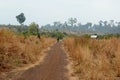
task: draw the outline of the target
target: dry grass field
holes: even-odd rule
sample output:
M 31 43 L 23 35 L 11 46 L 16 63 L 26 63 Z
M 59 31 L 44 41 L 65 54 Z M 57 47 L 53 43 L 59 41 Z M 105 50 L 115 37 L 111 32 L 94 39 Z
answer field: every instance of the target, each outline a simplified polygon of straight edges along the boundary
M 53 43 L 55 42 L 55 40 L 51 38 L 45 37 L 41 37 L 41 39 L 39 39 L 35 36 L 30 36 L 26 38 L 25 39 L 23 35 L 17 35 L 13 32 L 7 29 L 0 29 L 0 72 L 7 71 L 8 71 L 17 67 L 20 67 L 25 65 L 26 64 L 30 64 L 35 62 L 42 56 L 41 53 L 42 50 L 47 48 L 48 47 Z
M 79 79 L 80 80 L 120 80 L 120 39 L 116 38 L 104 39 L 96 39 L 80 38 L 65 38 L 64 41 L 64 46 L 69 55 L 72 59 L 74 63 L 74 67 L 76 75 L 78 75 Z

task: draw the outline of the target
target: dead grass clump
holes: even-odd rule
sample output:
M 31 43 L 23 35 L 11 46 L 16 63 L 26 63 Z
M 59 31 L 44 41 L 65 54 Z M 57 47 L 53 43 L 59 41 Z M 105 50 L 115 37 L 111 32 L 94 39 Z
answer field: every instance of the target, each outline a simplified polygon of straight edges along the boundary
M 19 67 L 21 66 L 25 66 L 23 65 L 28 64 L 36 62 L 38 59 L 39 61 L 39 59 L 41 55 L 41 51 L 44 49 L 45 49 L 52 44 L 55 40 L 51 38 L 42 37 L 40 41 L 36 36 L 31 36 L 25 39 L 24 36 L 17 35 L 13 32 L 7 29 L 1 29 L 0 32 L 0 71 L 7 71 L 13 68 Z
M 106 39 L 96 40 L 98 39 L 93 39 L 77 38 L 68 38 L 64 39 L 64 45 L 70 56 L 74 60 L 75 64 L 75 71 L 78 75 L 80 80 L 109 80 L 120 79 L 120 39 L 116 38 Z

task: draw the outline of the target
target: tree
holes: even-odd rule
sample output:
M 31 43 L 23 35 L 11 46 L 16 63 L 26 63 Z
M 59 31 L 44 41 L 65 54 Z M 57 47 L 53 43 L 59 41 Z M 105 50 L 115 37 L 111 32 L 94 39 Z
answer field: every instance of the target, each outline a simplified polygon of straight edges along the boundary
M 65 21 L 63 25 L 65 27 L 69 26 L 68 25 L 66 21 Z
M 39 32 L 39 28 L 38 24 L 37 24 L 34 22 L 33 22 L 28 26 L 28 30 L 29 34 L 34 35 L 38 35 Z
M 90 22 L 88 22 L 85 26 L 90 29 L 92 27 L 92 23 Z
M 24 13 L 22 13 L 17 16 L 16 17 L 17 21 L 22 25 L 22 23 L 24 23 L 26 19 L 24 15 Z
M 17 16 L 16 17 L 17 21 L 21 24 L 21 27 L 19 29 L 20 32 L 23 32 L 22 27 L 23 29 L 23 23 L 24 23 L 26 19 L 24 15 L 24 13 L 22 13 Z
M 99 22 L 99 26 L 102 27 L 103 25 L 102 26 L 103 22 L 101 19 Z
M 113 27 L 114 25 L 114 20 L 110 20 L 110 26 Z
M 106 21 L 103 22 L 105 27 L 106 27 L 108 22 Z
M 58 21 L 57 22 L 53 22 L 54 26 L 54 27 L 58 29 L 58 28 L 62 27 L 62 23 Z
M 86 24 L 90 27 L 92 27 L 92 23 L 90 22 L 89 22 Z
M 81 27 L 83 25 L 80 23 L 78 23 L 78 27 Z
M 118 26 L 120 26 L 120 22 L 117 22 Z
M 58 27 L 60 24 L 60 22 L 53 22 L 54 26 L 54 27 Z
M 77 24 L 77 19 L 75 18 L 70 18 L 69 17 L 68 22 L 71 26 L 72 28 L 76 22 Z
M 37 36 L 40 40 L 41 36 L 40 38 L 39 28 L 39 25 L 36 26 L 38 26 L 37 31 Z

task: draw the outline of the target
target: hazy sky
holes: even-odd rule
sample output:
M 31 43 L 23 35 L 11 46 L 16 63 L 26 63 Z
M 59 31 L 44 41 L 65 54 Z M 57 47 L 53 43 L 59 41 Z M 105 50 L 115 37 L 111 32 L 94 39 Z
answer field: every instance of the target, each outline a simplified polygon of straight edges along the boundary
M 0 24 L 19 24 L 16 20 L 15 16 L 21 13 L 22 11 L 25 14 L 26 18 L 25 24 L 30 24 L 31 22 L 35 22 L 39 24 L 39 25 L 43 25 L 49 23 L 51 23 L 55 21 L 60 21 L 62 22 L 68 20 L 69 17 L 75 17 L 79 20 L 78 21 L 83 23 L 90 22 L 96 23 L 100 20 L 109 20 L 114 19 L 116 21 L 120 21 L 120 0 L 0 0 Z

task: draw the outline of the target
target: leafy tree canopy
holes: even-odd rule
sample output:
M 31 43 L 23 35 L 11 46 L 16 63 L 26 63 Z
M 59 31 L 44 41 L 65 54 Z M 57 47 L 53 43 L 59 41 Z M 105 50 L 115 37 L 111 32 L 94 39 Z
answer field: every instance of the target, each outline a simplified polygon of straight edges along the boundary
M 17 20 L 21 25 L 24 21 L 25 23 L 26 17 L 25 19 L 24 13 L 22 13 L 17 16 L 16 17 Z
M 39 28 L 38 24 L 37 24 L 34 22 L 32 22 L 28 27 L 28 32 L 33 35 L 37 35 L 38 34 L 38 30 Z

